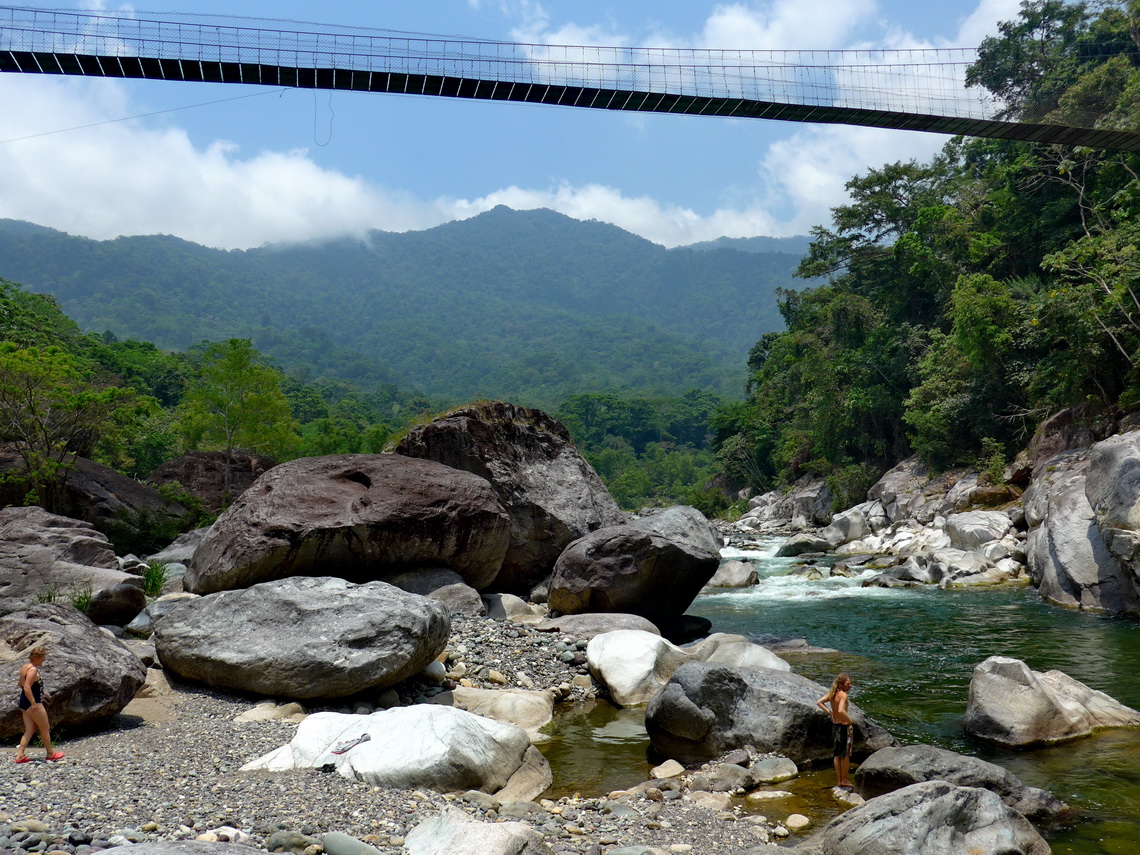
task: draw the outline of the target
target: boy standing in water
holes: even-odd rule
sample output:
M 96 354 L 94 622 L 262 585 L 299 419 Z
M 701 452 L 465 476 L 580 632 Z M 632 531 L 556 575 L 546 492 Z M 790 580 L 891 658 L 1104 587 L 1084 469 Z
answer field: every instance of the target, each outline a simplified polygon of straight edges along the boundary
M 836 770 L 838 787 L 847 790 L 853 789 L 849 782 L 848 777 L 852 744 L 852 723 L 848 713 L 848 696 L 852 683 L 846 673 L 839 673 L 835 679 L 828 693 L 817 701 L 817 705 L 825 712 L 829 713 L 832 723 L 834 765 Z

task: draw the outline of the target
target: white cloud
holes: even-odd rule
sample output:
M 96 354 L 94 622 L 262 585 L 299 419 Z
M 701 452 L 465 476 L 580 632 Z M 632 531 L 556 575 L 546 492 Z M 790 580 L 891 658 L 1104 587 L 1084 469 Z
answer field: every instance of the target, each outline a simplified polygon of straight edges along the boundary
M 546 188 L 509 186 L 475 198 L 426 200 L 317 165 L 304 150 L 247 152 L 222 139 L 200 148 L 180 129 L 156 129 L 151 120 L 104 123 L 76 133 L 46 135 L 0 145 L 0 217 L 22 219 L 101 239 L 126 234 L 170 233 L 206 245 L 230 248 L 360 233 L 372 227 L 395 231 L 424 228 L 504 204 L 518 208 L 549 207 L 575 217 L 611 222 L 669 247 L 724 236 L 792 235 L 829 220 L 829 208 L 845 202 L 844 182 L 868 168 L 896 160 L 927 159 L 945 143 L 943 136 L 840 126 L 799 126 L 771 145 L 752 165 L 754 180 L 734 189 L 734 202 L 701 213 L 660 198 L 626 196 L 619 187 L 557 182 Z M 843 45 L 861 18 L 875 11 L 873 0 L 778 0 L 762 4 L 725 4 L 715 7 L 698 32 L 678 41 L 678 46 L 767 47 L 806 44 Z M 93 125 L 135 112 L 126 87 L 106 81 L 0 75 L 0 140 L 13 140 L 60 128 Z M 612 23 L 554 26 L 542 5 L 528 1 L 501 0 L 521 22 L 516 37 L 539 43 L 630 43 Z M 1017 16 L 1017 0 L 983 0 L 961 23 L 958 44 L 973 43 L 996 30 L 996 22 Z M 916 39 L 896 29 L 872 47 L 918 45 Z
M 845 46 L 852 30 L 876 10 L 875 0 L 775 0 L 764 4 L 733 4 L 717 6 L 705 23 L 704 30 L 691 46 L 712 49 L 763 50 L 783 50 L 791 48 L 827 49 Z
M 364 179 L 317 167 L 304 151 L 245 153 L 221 139 L 202 149 L 196 148 L 183 130 L 153 130 L 135 121 L 105 123 L 79 131 L 18 139 L 56 129 L 87 125 L 130 113 L 130 107 L 121 87 L 22 75 L 17 80 L 0 77 L 0 102 L 6 104 L 0 139 L 6 140 L 0 160 L 0 217 L 26 220 L 95 238 L 108 238 L 126 234 L 170 233 L 209 246 L 231 248 L 255 246 L 267 241 L 304 240 L 363 232 L 367 228 L 421 228 L 439 223 L 441 215 L 434 206 L 372 186 Z

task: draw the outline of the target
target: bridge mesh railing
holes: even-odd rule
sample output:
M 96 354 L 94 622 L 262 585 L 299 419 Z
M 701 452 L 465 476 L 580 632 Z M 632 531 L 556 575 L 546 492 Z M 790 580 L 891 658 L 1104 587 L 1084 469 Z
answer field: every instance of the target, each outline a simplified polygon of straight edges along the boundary
M 964 88 L 965 69 L 978 58 L 974 49 L 925 49 L 878 51 L 762 51 L 616 47 L 528 44 L 312 24 L 174 13 L 155 14 L 0 7 L 0 50 L 221 62 L 259 63 L 287 67 L 423 74 L 496 81 L 577 86 L 719 98 L 738 98 L 815 106 L 831 106 L 984 119 L 997 118 L 1004 106 L 981 91 Z

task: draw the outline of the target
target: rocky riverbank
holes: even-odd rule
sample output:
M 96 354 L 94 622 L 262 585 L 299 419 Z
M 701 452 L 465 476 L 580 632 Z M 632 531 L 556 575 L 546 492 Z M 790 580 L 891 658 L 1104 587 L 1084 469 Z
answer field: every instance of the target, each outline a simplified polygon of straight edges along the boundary
M 241 765 L 289 741 L 297 725 L 284 721 L 234 721 L 259 699 L 176 683 L 169 694 L 137 700 L 97 729 L 57 733 L 68 758 L 58 763 L 0 764 L 0 788 L 5 794 L 0 813 L 0 853 L 47 852 L 85 853 L 130 842 L 190 839 L 239 841 L 269 851 L 317 854 L 328 831 L 344 832 L 386 853 L 403 853 L 405 837 L 420 823 L 450 806 L 484 822 L 514 820 L 535 829 L 556 853 L 646 852 L 646 846 L 667 852 L 759 853 L 767 850 L 764 840 L 797 839 L 786 827 L 728 807 L 726 798 L 684 797 L 675 781 L 630 782 L 630 791 L 601 798 L 576 798 L 503 805 L 484 793 L 460 795 L 380 788 L 321 771 L 241 772 Z M 476 684 L 526 679 L 542 690 L 570 685 L 573 697 L 585 696 L 584 679 L 572 683 L 579 638 L 475 619 L 456 619 L 454 645 L 468 649 L 467 661 Z M 401 685 L 399 694 L 409 700 L 423 699 L 437 690 L 421 681 Z

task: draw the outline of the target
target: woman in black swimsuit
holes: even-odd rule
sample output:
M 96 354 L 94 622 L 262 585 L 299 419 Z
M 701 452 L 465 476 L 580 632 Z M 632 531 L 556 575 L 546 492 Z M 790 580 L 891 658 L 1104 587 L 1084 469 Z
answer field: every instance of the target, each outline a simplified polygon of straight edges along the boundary
M 28 662 L 21 667 L 18 684 L 20 692 L 18 700 L 18 705 L 22 713 L 25 728 L 14 762 L 19 763 L 29 762 L 29 758 L 26 753 L 26 749 L 31 739 L 38 730 L 46 751 L 46 759 L 53 762 L 64 758 L 64 753 L 53 750 L 50 738 L 50 727 L 44 703 L 45 695 L 40 669 L 46 657 L 46 650 L 42 647 L 36 647 L 31 651 Z

